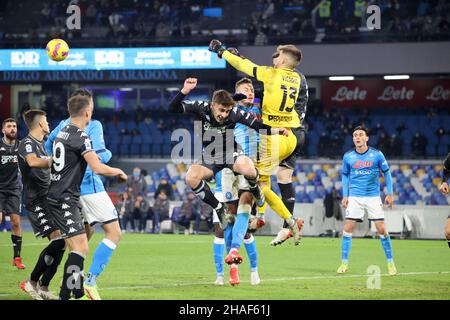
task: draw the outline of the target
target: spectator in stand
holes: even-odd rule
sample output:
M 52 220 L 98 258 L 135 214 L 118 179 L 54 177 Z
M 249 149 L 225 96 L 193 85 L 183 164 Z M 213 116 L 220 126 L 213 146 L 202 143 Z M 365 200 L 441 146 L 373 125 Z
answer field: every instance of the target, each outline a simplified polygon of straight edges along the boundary
M 162 221 L 170 219 L 169 214 L 169 206 L 170 206 L 168 198 L 165 192 L 161 191 L 158 195 L 152 209 L 153 213 L 152 222 L 153 220 L 152 233 L 161 233 L 161 229 L 160 224 Z
M 140 194 L 146 194 L 147 190 L 147 184 L 142 174 L 141 173 L 141 169 L 137 167 L 133 169 L 133 175 L 128 178 L 127 185 L 128 188 L 132 188 L 133 196 L 135 198 Z
M 195 195 L 192 191 L 188 193 L 186 198 L 183 202 L 180 209 L 180 214 L 179 219 L 177 223 L 181 226 L 185 228 L 185 234 L 190 234 L 190 229 L 189 231 L 191 221 L 196 220 L 196 225 L 198 224 L 199 226 L 200 220 L 200 213 L 199 215 L 200 208 L 200 204 Z M 195 231 L 198 233 L 198 225 Z M 198 223 L 197 222 L 198 219 Z
M 122 232 L 126 233 L 128 221 L 131 225 L 131 231 L 134 232 L 133 208 L 133 201 L 132 190 L 130 187 L 127 192 L 122 193 L 119 198 L 119 202 L 117 206 L 117 211 L 119 215 L 119 222 L 121 226 Z
M 149 204 L 148 202 L 143 195 L 138 195 L 134 203 L 134 209 L 133 216 L 136 224 L 140 225 L 138 229 L 140 233 L 145 233 L 146 223 L 149 217 L 147 216 L 149 209 Z
M 155 199 L 158 198 L 159 194 L 164 191 L 167 196 L 170 199 L 168 200 L 173 200 L 174 195 L 172 194 L 174 193 L 173 190 L 172 186 L 168 183 L 168 181 L 167 177 L 162 177 L 155 193 Z
M 213 229 L 213 211 L 212 207 L 207 204 L 201 201 L 200 206 L 200 213 L 197 219 L 196 218 L 196 223 L 194 227 L 195 233 L 198 234 L 200 226 L 200 222 L 203 220 L 207 222 L 208 230 L 210 233 Z
M 426 138 L 418 131 L 417 131 L 413 138 L 411 142 L 412 154 L 413 156 L 418 157 L 425 157 L 426 153 L 426 147 L 428 142 Z

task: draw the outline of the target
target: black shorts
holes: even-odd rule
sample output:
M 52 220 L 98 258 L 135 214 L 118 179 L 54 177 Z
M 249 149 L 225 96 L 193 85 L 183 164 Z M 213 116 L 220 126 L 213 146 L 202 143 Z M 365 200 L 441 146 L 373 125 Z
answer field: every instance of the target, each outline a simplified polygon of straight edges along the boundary
M 48 204 L 45 198 L 36 201 L 29 205 L 24 205 L 28 212 L 28 217 L 32 227 L 35 236 L 44 238 L 50 234 L 58 229 L 55 225 L 53 217 L 49 210 Z
M 20 214 L 20 195 L 19 191 L 15 192 L 13 191 L 9 191 L 11 192 L 0 192 L 0 212 L 6 215 L 13 214 Z
M 63 238 L 70 238 L 85 233 L 84 221 L 79 205 L 79 201 L 74 199 L 67 201 L 58 201 L 48 198 L 48 206 L 50 210 L 55 225 L 60 231 Z
M 297 143 L 296 147 L 290 156 L 285 159 L 281 162 L 279 166 L 288 168 L 294 170 L 297 158 L 298 157 L 300 156 L 301 150 L 305 143 L 306 133 L 305 129 L 300 127 L 298 128 L 292 129 L 292 131 L 296 137 L 297 139 Z
M 213 160 L 208 161 L 205 159 L 200 160 L 202 161 L 197 161 L 196 163 L 209 169 L 213 171 L 214 176 L 219 172 L 224 169 L 227 168 L 233 171 L 233 166 L 239 156 L 243 156 L 244 155 L 243 150 L 239 148 L 240 149 L 236 150 L 231 154 L 224 155 L 223 158 L 219 159 L 219 161 L 213 162 Z

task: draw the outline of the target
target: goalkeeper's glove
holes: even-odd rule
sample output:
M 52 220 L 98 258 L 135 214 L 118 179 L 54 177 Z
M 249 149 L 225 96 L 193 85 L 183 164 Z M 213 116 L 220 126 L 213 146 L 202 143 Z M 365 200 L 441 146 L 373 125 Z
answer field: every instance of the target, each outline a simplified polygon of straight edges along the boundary
M 226 49 L 225 45 L 224 45 L 218 40 L 215 39 L 210 42 L 208 49 L 210 51 L 217 53 L 218 57 L 221 58 L 223 53 Z

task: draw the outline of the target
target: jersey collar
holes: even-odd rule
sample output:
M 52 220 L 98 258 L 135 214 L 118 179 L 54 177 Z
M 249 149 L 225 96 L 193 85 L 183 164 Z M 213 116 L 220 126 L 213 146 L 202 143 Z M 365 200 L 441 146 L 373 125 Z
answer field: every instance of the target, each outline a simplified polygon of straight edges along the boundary
M 354 149 L 357 155 L 363 155 L 367 153 L 370 149 L 370 147 L 368 147 L 368 148 L 365 152 L 361 153 L 360 153 L 355 149 L 357 148 Z
M 6 145 L 11 147 L 15 145 L 17 140 L 13 140 L 16 141 L 12 144 L 5 143 L 7 142 L 5 141 L 4 137 L 2 137 L 2 142 Z

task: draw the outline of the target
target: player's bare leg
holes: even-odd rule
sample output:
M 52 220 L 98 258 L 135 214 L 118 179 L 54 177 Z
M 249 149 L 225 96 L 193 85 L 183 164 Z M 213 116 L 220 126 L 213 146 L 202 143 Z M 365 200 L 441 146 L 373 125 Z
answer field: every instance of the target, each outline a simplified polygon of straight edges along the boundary
M 389 275 L 395 275 L 397 274 L 397 270 L 393 260 L 392 247 L 391 240 L 389 235 L 384 221 L 375 221 L 375 225 L 383 248 L 386 256 L 387 260 L 388 271 Z
M 448 242 L 449 249 L 450 247 L 450 216 L 447 220 L 447 222 L 445 228 L 445 235 Z
M 95 229 L 94 227 L 89 225 L 90 224 L 86 222 L 84 223 L 86 234 L 86 236 L 89 242 L 90 240 L 94 234 L 95 233 Z
M 259 175 L 257 170 L 254 165 L 253 161 L 247 156 L 239 156 L 233 165 L 233 170 L 235 173 L 243 175 L 249 183 L 251 193 L 253 194 L 256 200 L 258 206 L 262 207 L 265 201 L 264 195 L 260 188 L 258 184 Z
M 354 220 L 347 219 L 345 223 L 343 232 L 342 237 L 342 259 L 341 264 L 337 271 L 337 273 L 341 274 L 347 272 L 348 270 L 348 266 L 349 254 L 351 249 L 352 241 L 352 235 L 354 230 L 356 226 L 356 221 Z
M 205 179 L 210 179 L 214 174 L 212 170 L 204 166 L 196 164 L 193 164 L 187 171 L 185 180 L 187 184 L 200 199 L 211 206 L 215 211 L 220 221 L 221 228 L 225 226 L 225 218 L 226 212 L 224 203 L 220 203 L 211 191 L 209 187 L 205 181 Z
M 25 265 L 22 262 L 21 254 L 22 242 L 22 233 L 20 215 L 17 213 L 12 213 L 9 215 L 11 220 L 11 225 L 12 231 L 11 238 L 13 245 L 14 256 L 13 260 L 12 265 L 18 268 L 19 269 L 25 269 Z
M 65 241 L 61 238 L 61 234 L 59 230 L 55 230 L 47 236 L 50 243 L 42 252 L 40 257 L 29 278 L 20 284 L 20 288 L 31 296 L 34 300 L 57 300 L 58 296 L 51 292 L 48 288 L 50 282 L 53 278 L 63 257 L 65 248 Z

